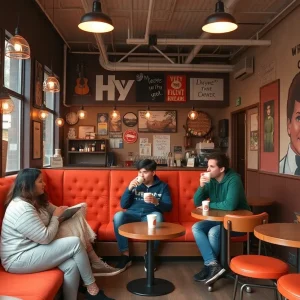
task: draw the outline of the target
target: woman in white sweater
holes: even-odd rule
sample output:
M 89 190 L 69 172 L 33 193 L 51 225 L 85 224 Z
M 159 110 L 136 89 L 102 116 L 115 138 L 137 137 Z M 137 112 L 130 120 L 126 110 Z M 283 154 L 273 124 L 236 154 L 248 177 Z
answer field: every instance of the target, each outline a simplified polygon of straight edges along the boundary
M 59 230 L 61 221 L 59 218 L 67 207 L 54 207 L 48 201 L 44 192 L 45 183 L 44 183 L 41 171 L 37 169 L 24 169 L 19 172 L 6 204 L 7 206 L 2 225 L 1 242 L 1 250 L 0 254 L 3 267 L 9 272 L 14 273 L 31 273 L 44 271 L 57 267 L 64 272 L 64 277 L 63 292 L 65 300 L 73 300 L 77 299 L 77 295 L 80 277 L 81 277 L 87 289 L 86 295 L 86 299 L 111 300 L 96 284 L 91 267 L 89 257 L 97 268 L 97 256 L 94 251 L 89 248 L 89 255 L 85 248 L 90 243 L 87 241 L 84 246 L 79 237 L 75 236 L 60 238 Z M 104 266 L 100 259 L 100 267 Z

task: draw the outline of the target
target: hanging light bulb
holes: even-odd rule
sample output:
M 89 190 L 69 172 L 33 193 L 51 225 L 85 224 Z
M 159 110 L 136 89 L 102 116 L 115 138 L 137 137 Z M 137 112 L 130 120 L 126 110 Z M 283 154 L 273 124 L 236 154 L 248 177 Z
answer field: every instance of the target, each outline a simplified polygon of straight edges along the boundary
M 43 103 L 40 110 L 39 109 L 38 117 L 43 121 L 47 118 L 49 113 L 48 112 L 45 108 L 45 107 L 44 103 Z
M 9 114 L 13 112 L 14 110 L 14 103 L 10 97 L 8 93 L 2 91 L 1 93 L 0 91 L 0 113 L 3 114 Z
M 18 25 L 15 30 L 15 35 L 8 40 L 5 50 L 5 55 L 10 58 L 17 59 L 29 59 L 30 57 L 30 48 L 28 42 L 20 35 L 19 34 L 20 31 Z
M 79 111 L 77 111 L 78 118 L 81 119 L 86 119 L 87 117 L 87 112 L 88 111 L 84 110 L 83 105 Z
M 198 118 L 198 113 L 194 108 L 194 106 L 190 112 L 189 110 L 188 117 L 189 119 L 194 120 Z
M 56 77 L 52 75 L 53 76 L 48 76 L 43 83 L 43 91 L 48 92 L 54 93 L 55 92 L 59 92 L 60 90 L 60 86 L 59 82 Z
M 103 33 L 112 31 L 114 28 L 111 18 L 107 15 L 101 12 L 101 5 L 100 1 L 95 0 L 93 3 L 93 7 L 92 12 L 87 13 L 81 17 L 81 18 L 80 22 L 78 26 L 81 30 L 89 32 L 98 33 Z
M 150 119 L 151 115 L 150 110 L 148 105 L 147 110 L 145 114 L 145 118 L 147 119 Z
M 61 127 L 64 125 L 64 119 L 59 117 L 59 119 L 58 117 L 55 121 L 56 126 Z
M 116 105 L 113 110 L 114 111 L 111 111 L 110 115 L 111 119 L 119 119 L 120 117 L 120 112 L 116 109 Z

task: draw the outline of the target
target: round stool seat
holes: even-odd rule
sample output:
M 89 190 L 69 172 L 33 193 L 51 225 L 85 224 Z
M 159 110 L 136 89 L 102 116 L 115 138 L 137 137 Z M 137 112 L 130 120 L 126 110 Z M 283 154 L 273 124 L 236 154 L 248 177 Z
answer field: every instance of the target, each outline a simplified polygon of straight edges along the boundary
M 235 257 L 231 260 L 230 265 L 230 269 L 235 273 L 242 276 L 260 279 L 277 279 L 284 275 L 288 273 L 288 265 L 284 262 L 278 259 L 271 257 L 260 255 L 242 255 Z
M 300 298 L 300 274 L 288 274 L 279 278 L 277 282 L 277 288 L 280 293 L 281 294 L 286 298 L 290 300 L 299 300 Z

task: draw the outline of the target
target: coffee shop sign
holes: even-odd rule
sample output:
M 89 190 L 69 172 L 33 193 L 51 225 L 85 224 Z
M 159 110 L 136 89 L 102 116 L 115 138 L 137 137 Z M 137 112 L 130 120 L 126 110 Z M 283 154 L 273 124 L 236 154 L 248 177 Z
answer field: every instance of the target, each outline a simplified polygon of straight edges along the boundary
M 224 80 L 221 78 L 191 78 L 190 81 L 190 92 L 191 100 L 199 100 L 208 101 L 212 100 L 219 101 L 223 101 L 224 99 Z

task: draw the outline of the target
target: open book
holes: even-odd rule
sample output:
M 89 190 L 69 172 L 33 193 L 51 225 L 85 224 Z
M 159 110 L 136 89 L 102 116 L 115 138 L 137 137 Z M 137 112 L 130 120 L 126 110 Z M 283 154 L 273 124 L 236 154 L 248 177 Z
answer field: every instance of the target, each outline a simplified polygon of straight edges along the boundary
M 72 206 L 66 209 L 63 213 L 59 218 L 60 220 L 64 221 L 72 217 L 77 211 L 81 209 L 81 207 L 85 206 L 87 204 L 83 203 L 79 203 L 79 204 Z

